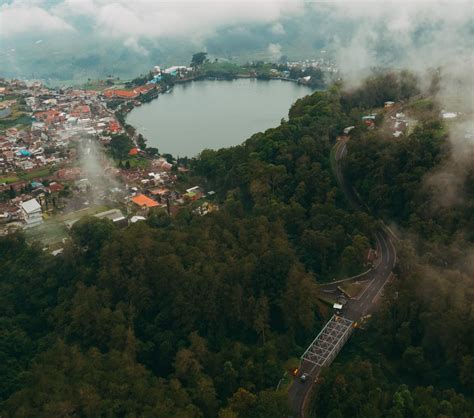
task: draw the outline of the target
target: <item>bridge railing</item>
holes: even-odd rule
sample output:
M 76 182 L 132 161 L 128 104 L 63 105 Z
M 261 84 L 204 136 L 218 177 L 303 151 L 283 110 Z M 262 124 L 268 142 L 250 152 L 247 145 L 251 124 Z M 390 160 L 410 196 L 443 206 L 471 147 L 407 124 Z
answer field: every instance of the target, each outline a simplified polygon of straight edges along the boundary
M 306 361 L 314 365 L 313 370 L 316 366 L 321 367 L 330 365 L 349 337 L 353 329 L 353 321 L 343 317 L 335 315 L 333 315 L 313 341 L 301 357 L 301 362 Z

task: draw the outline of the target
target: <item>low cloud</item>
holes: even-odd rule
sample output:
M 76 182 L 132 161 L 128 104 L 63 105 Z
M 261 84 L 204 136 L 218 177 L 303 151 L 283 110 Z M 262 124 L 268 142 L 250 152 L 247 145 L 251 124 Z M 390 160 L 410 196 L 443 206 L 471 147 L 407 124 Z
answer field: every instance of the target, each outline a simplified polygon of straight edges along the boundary
M 14 1 L 13 3 L 0 5 L 0 35 L 2 39 L 6 39 L 25 34 L 34 34 L 51 32 L 72 31 L 73 27 L 63 19 L 51 13 L 47 10 L 36 5 L 36 2 Z
M 280 22 L 276 22 L 278 23 L 273 24 L 271 28 L 271 33 L 275 35 L 285 35 L 286 33 L 286 32 L 283 26 Z
M 276 43 L 270 43 L 268 46 L 267 51 L 270 56 L 271 60 L 276 61 L 278 61 L 282 56 L 282 48 L 280 44 Z
M 304 8 L 304 2 L 300 0 L 289 0 L 285 1 L 271 0 L 262 0 L 255 2 L 224 0 L 215 2 L 195 0 L 154 1 L 144 0 L 117 0 L 113 1 L 99 0 L 84 0 L 84 7 L 81 0 L 63 0 L 51 10 L 65 20 L 72 19 L 77 16 L 88 17 L 95 26 L 97 32 L 104 36 L 120 39 L 128 44 L 137 47 L 144 41 L 153 41 L 162 38 L 171 38 L 188 37 L 190 42 L 200 41 L 212 35 L 221 27 L 243 24 L 268 23 L 277 22 L 280 18 L 301 12 Z M 276 24 L 273 29 L 280 33 L 285 33 L 282 25 Z

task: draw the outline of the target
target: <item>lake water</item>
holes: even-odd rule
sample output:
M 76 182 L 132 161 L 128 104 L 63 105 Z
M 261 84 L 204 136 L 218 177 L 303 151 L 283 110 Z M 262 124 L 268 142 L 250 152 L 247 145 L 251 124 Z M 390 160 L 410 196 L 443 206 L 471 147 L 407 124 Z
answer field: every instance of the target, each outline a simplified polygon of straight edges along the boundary
M 175 156 L 194 156 L 206 148 L 215 149 L 240 144 L 253 134 L 279 125 L 281 118 L 288 118 L 289 107 L 298 99 L 312 92 L 310 88 L 291 82 L 276 80 L 264 81 L 252 79 L 238 79 L 230 81 L 220 81 L 204 80 L 175 85 L 170 93 L 162 94 L 156 99 L 132 110 L 127 117 L 127 123 L 135 127 L 147 140 L 147 146 L 158 148 L 160 153 L 169 153 Z

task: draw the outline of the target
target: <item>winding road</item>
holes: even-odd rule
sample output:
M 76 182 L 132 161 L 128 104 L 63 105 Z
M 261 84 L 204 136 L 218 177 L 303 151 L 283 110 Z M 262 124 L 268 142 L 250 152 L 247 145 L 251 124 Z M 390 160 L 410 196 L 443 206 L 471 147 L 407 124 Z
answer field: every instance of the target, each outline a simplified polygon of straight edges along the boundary
M 362 294 L 355 299 L 349 299 L 344 306 L 342 318 L 334 317 L 328 322 L 332 323 L 339 320 L 347 322 L 347 333 L 341 336 L 336 351 L 332 352 L 335 356 L 347 339 L 352 331 L 349 327 L 353 324 L 359 322 L 363 316 L 371 314 L 375 309 L 385 286 L 392 276 L 392 270 L 396 262 L 396 250 L 393 243 L 396 238 L 389 228 L 382 223 L 376 229 L 375 235 L 378 257 L 373 268 L 364 274 L 357 277 L 357 280 L 366 280 L 368 284 Z M 309 394 L 320 372 L 322 367 L 302 358 L 298 375 L 308 373 L 308 379 L 302 383 L 299 378 L 295 379 L 289 390 L 289 400 L 295 417 L 305 417 L 306 404 L 310 398 Z M 334 147 L 336 163 L 336 175 L 338 183 L 352 206 L 358 210 L 368 211 L 367 207 L 361 200 L 356 192 L 349 183 L 345 181 L 340 163 L 347 154 L 347 144 L 348 138 L 343 138 L 337 142 Z M 319 288 L 328 291 L 337 290 L 337 284 L 329 283 Z M 328 366 L 334 357 L 332 356 L 325 362 L 324 367 Z

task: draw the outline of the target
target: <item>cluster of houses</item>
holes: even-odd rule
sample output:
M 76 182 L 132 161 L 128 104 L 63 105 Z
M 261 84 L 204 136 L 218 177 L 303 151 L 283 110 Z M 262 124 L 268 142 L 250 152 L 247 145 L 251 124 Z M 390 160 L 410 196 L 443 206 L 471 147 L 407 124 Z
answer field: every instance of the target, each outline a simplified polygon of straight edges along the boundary
M 320 69 L 325 72 L 330 73 L 338 73 L 339 70 L 336 64 L 328 59 L 323 57 L 315 59 L 309 59 L 298 61 L 286 62 L 286 65 L 290 68 L 296 68 L 304 70 L 311 69 Z M 324 55 L 326 53 L 323 49 L 320 54 Z
M 42 168 L 65 166 L 75 157 L 69 146 L 74 141 L 78 141 L 85 136 L 102 136 L 106 139 L 109 134 L 119 132 L 121 128 L 113 114 L 104 106 L 104 100 L 98 92 L 93 91 L 70 89 L 60 90 L 51 90 L 37 83 L 31 84 L 17 80 L 9 82 L 4 82 L 7 94 L 16 96 L 18 101 L 24 103 L 23 107 L 24 113 L 30 120 L 29 124 L 9 128 L 0 134 L 0 178 L 20 171 L 28 172 Z
M 183 191 L 178 191 L 176 186 L 177 178 L 176 174 L 171 173 L 171 168 L 169 163 L 163 162 L 163 157 L 153 161 L 154 171 L 146 173 L 138 171 L 127 174 L 126 182 L 128 182 L 127 187 L 129 194 L 125 199 L 128 203 L 128 212 L 145 217 L 149 215 L 150 209 L 160 208 L 170 215 L 176 214 L 183 205 L 192 205 L 194 213 L 200 215 L 205 215 L 217 209 L 217 205 L 209 202 L 216 192 L 212 191 L 205 193 L 200 186 L 194 186 Z M 182 166 L 177 169 L 181 171 L 187 171 Z
M 108 109 L 108 103 L 118 98 L 129 102 L 160 91 L 159 87 L 152 83 L 130 90 L 113 90 L 95 91 L 69 88 L 61 89 L 50 89 L 37 82 L 31 83 L 15 80 L 0 80 L 1 91 L 23 105 L 22 113 L 28 116 L 28 122 L 0 130 L 0 234 L 8 233 L 15 229 L 36 227 L 55 214 L 68 214 L 65 224 L 69 228 L 80 218 L 82 209 L 107 206 L 113 208 L 94 215 L 99 218 L 107 218 L 118 224 L 134 223 L 146 218 L 152 209 L 161 209 L 170 214 L 176 213 L 182 205 L 191 205 L 195 214 L 204 215 L 218 208 L 202 198 L 213 194 L 206 194 L 197 186 L 185 191 L 177 192 L 177 171 L 188 171 L 183 167 L 176 167 L 165 158 L 148 155 L 137 146 L 130 151 L 130 156 L 147 159 L 147 168 L 115 168 L 105 156 L 95 156 L 101 171 L 97 176 L 112 180 L 101 188 L 97 187 L 84 164 L 79 164 L 79 149 L 92 141 L 108 144 L 113 134 L 126 133 L 112 111 Z M 172 68 L 166 72 L 185 71 L 180 67 Z
M 138 105 L 145 101 L 150 100 L 157 97 L 160 91 L 160 86 L 151 83 L 141 86 L 137 87 L 133 89 L 125 90 L 127 89 L 117 89 L 111 88 L 104 91 L 103 94 L 104 98 L 108 100 L 129 101 L 131 100 L 137 102 L 134 104 Z

